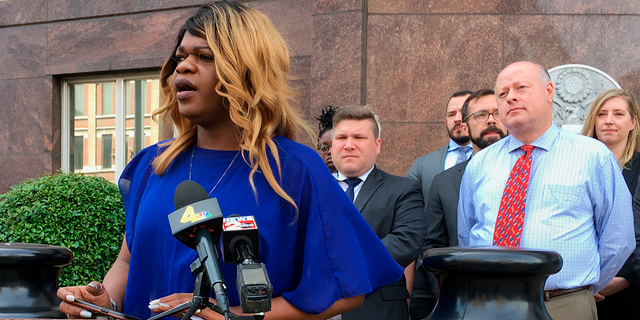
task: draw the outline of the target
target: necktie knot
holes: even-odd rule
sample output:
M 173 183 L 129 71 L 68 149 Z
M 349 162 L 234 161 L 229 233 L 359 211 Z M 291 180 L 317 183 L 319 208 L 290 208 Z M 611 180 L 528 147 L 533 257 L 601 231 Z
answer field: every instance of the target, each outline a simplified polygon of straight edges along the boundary
M 521 145 L 523 146 L 519 147 L 527 153 L 531 153 L 531 152 L 534 148 L 534 146 L 530 145 Z
M 349 178 L 344 180 L 350 187 L 356 187 L 362 180 L 359 178 Z
M 458 164 L 467 160 L 467 150 L 471 149 L 467 146 L 461 146 L 456 149 L 459 153 L 459 155 L 457 159 L 456 160 L 456 164 Z

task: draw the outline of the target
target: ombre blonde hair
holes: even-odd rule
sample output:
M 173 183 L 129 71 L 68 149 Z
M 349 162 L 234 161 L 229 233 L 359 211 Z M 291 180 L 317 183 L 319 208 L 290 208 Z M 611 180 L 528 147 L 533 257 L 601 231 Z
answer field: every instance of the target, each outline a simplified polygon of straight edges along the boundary
M 153 162 L 155 173 L 161 176 L 177 155 L 196 142 L 196 126 L 179 113 L 175 90 L 172 79 L 177 63 L 173 57 L 186 32 L 205 39 L 213 53 L 216 73 L 219 79 L 215 90 L 225 101 L 231 119 L 236 126 L 238 137 L 244 160 L 250 164 L 252 168 L 249 178 L 253 190 L 257 193 L 253 178 L 254 174 L 259 170 L 277 194 L 298 209 L 294 201 L 279 184 L 282 173 L 278 150 L 272 138 L 275 135 L 282 135 L 293 140 L 300 128 L 312 137 L 316 137 L 308 125 L 289 104 L 290 100 L 298 97 L 288 84 L 289 74 L 289 52 L 285 42 L 267 17 L 255 9 L 227 1 L 220 1 L 202 7 L 196 14 L 189 18 L 180 31 L 175 48 L 161 69 L 162 105 L 154 114 L 154 118 L 161 114 L 164 120 L 169 116 L 178 130 L 178 137 L 162 145 L 167 147 Z M 277 180 L 268 160 L 267 149 L 272 153 L 278 169 Z
M 619 161 L 619 166 L 622 168 L 632 159 L 634 151 L 640 151 L 640 147 L 637 142 L 640 131 L 640 126 L 638 117 L 640 113 L 640 110 L 636 99 L 632 93 L 623 89 L 609 89 L 599 94 L 591 105 L 588 115 L 583 126 L 582 135 L 597 138 L 595 127 L 595 119 L 601 107 L 611 98 L 620 97 L 624 98 L 627 102 L 628 111 L 632 119 L 636 120 L 634 128 L 629 132 L 624 152 L 622 157 Z

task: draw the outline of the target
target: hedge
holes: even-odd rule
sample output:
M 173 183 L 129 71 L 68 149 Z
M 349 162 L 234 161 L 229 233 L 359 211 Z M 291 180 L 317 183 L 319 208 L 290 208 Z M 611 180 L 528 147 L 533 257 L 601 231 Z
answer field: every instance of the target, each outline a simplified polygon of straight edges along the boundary
M 13 242 L 47 244 L 68 247 L 73 253 L 72 263 L 61 270 L 59 281 L 60 286 L 84 285 L 93 280 L 101 281 L 115 260 L 119 252 L 123 237 L 125 225 L 124 207 L 116 184 L 102 178 L 73 173 L 69 174 L 60 172 L 53 175 L 46 175 L 37 179 L 31 179 L 11 187 L 10 191 L 0 196 L 0 242 Z

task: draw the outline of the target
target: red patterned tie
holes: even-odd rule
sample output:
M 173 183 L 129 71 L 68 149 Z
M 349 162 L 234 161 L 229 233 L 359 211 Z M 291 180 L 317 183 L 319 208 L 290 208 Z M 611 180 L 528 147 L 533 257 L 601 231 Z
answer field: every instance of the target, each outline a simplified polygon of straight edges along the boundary
M 511 172 L 506 184 L 500 206 L 493 237 L 493 246 L 520 246 L 520 242 L 523 226 L 525 210 L 526 193 L 529 181 L 529 175 L 532 159 L 531 152 L 535 146 L 529 145 L 524 145 L 520 147 L 526 152 L 516 162 Z

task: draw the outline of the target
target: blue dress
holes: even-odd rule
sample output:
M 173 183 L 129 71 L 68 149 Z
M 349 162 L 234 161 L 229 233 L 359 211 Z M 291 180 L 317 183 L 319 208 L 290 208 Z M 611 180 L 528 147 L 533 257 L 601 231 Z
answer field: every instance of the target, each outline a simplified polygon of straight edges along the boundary
M 381 242 L 347 197 L 317 153 L 309 148 L 278 135 L 274 140 L 278 148 L 282 174 L 280 184 L 297 205 L 300 212 L 274 192 L 262 174 L 256 172 L 254 179 L 257 195 L 253 192 L 248 177 L 252 168 L 239 156 L 210 196 L 217 198 L 224 216 L 234 215 L 254 215 L 260 231 L 260 259 L 266 266 L 273 288 L 273 297 L 281 296 L 294 306 L 307 313 L 316 314 L 323 312 L 339 299 L 369 293 L 383 285 L 395 282 L 401 278 L 403 270 L 392 258 Z M 178 184 L 188 179 L 192 159 L 192 180 L 200 184 L 209 192 L 218 181 L 238 152 L 209 150 L 196 147 L 191 160 L 192 147 L 188 148 L 175 158 L 164 175 L 154 175 L 151 163 L 159 152 L 159 147 L 155 145 L 143 150 L 131 161 L 122 174 L 119 183 L 126 210 L 126 241 L 131 257 L 123 311 L 144 320 L 153 315 L 148 308 L 149 301 L 175 293 L 193 293 L 195 279 L 188 266 L 196 259 L 197 253 L 173 237 L 167 217 L 174 210 L 173 195 Z M 220 262 L 231 306 L 240 305 L 236 288 L 236 265 Z M 269 155 L 271 166 L 278 180 L 274 158 Z

